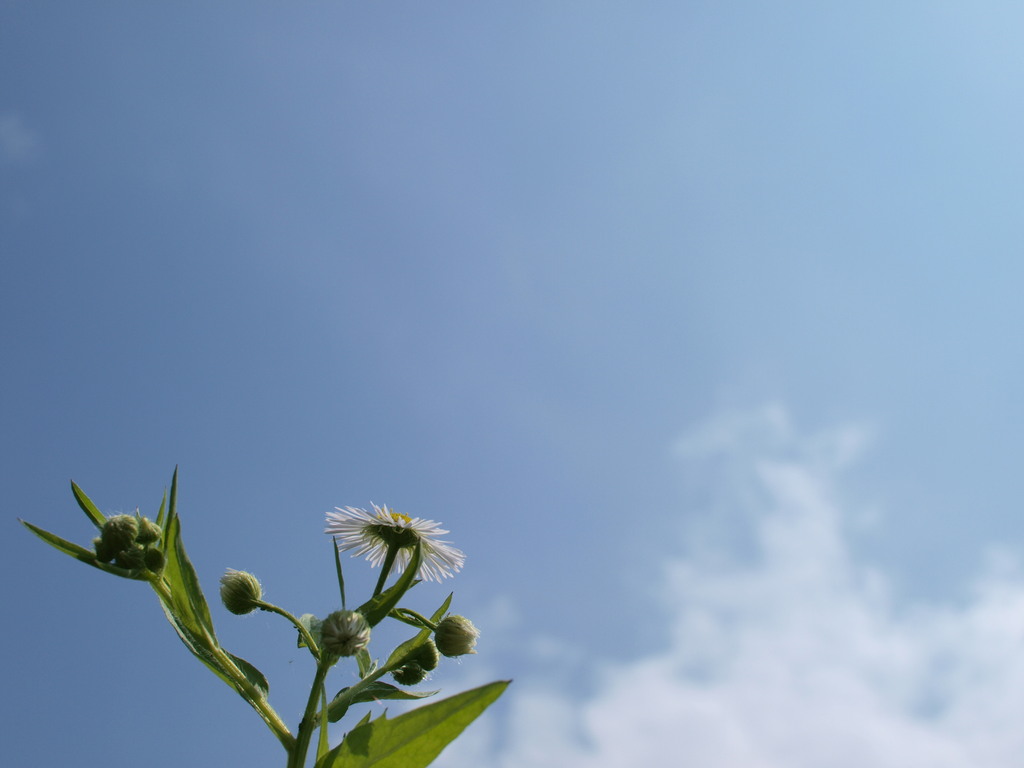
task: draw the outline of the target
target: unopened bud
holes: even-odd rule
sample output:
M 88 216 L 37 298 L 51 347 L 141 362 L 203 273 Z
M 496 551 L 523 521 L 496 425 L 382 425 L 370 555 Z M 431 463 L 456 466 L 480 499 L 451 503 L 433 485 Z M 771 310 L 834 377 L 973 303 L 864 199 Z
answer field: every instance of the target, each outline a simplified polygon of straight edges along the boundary
M 93 539 L 93 545 L 97 558 L 100 562 L 109 563 L 117 553 L 111 551 L 109 547 L 104 543 L 102 537 L 97 537 Z
M 432 639 L 428 638 L 424 643 L 417 647 L 413 653 L 406 657 L 407 661 L 415 663 L 428 672 L 437 668 L 439 662 L 440 656 L 438 649 L 435 643 Z
M 133 545 L 118 552 L 115 558 L 116 565 L 126 569 L 139 569 L 145 567 L 145 550 L 139 545 Z
M 102 529 L 101 536 L 103 544 L 109 552 L 116 554 L 129 549 L 134 544 L 139 531 L 139 521 L 134 515 L 114 515 L 107 519 Z
M 259 607 L 257 603 L 262 597 L 262 588 L 256 577 L 249 573 L 232 569 L 228 569 L 221 579 L 221 598 L 224 605 L 229 611 L 237 615 L 242 615 L 250 613 Z
M 426 678 L 427 672 L 420 664 L 414 662 L 410 662 L 396 669 L 392 672 L 392 676 L 395 681 L 400 684 L 409 686 L 418 684 Z
M 162 551 L 158 548 L 149 548 L 145 550 L 144 557 L 145 566 L 150 571 L 158 574 L 162 571 L 165 564 L 165 557 Z
M 474 649 L 480 633 L 470 620 L 460 615 L 446 617 L 439 623 L 434 635 L 437 648 L 441 654 L 450 657 L 477 653 Z
M 344 610 L 331 613 L 323 622 L 321 628 L 321 635 L 323 648 L 332 654 L 339 656 L 351 656 L 366 647 L 370 638 L 370 628 L 365 618 L 359 612 Z
M 139 544 L 147 545 L 158 541 L 162 533 L 160 526 L 147 518 L 143 517 L 139 523 L 139 528 L 136 540 Z

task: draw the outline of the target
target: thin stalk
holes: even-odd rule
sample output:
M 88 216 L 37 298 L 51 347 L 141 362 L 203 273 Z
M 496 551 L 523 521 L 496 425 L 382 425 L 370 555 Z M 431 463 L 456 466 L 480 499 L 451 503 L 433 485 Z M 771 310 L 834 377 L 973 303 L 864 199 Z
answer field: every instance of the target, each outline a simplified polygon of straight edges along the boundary
M 266 699 L 261 691 L 252 684 L 230 657 L 209 634 L 205 627 L 199 626 L 201 633 L 195 636 L 195 640 L 202 643 L 202 649 L 212 657 L 236 689 L 257 712 L 290 754 L 294 746 L 295 738 L 287 726 Z M 152 578 L 149 582 L 166 606 L 173 606 L 173 599 L 169 588 L 163 578 Z
M 391 543 L 388 547 L 382 567 L 381 573 L 373 593 L 373 598 L 381 593 L 387 578 L 389 575 L 400 548 Z
M 313 683 L 303 716 L 299 725 L 297 737 L 290 751 L 287 768 L 302 768 L 305 764 L 308 750 L 312 735 L 317 725 L 316 711 L 318 703 L 322 700 L 324 693 L 324 681 L 332 661 L 328 659 L 321 659 L 318 663 Z
M 321 656 L 319 648 L 316 642 L 308 630 L 299 620 L 286 610 L 274 605 L 257 599 L 256 605 L 262 610 L 280 615 L 292 623 L 300 633 L 315 659 L 319 662 Z
M 391 610 L 389 615 L 411 626 L 415 626 L 421 629 L 428 629 L 431 631 L 437 631 L 438 625 L 415 611 L 405 608 Z

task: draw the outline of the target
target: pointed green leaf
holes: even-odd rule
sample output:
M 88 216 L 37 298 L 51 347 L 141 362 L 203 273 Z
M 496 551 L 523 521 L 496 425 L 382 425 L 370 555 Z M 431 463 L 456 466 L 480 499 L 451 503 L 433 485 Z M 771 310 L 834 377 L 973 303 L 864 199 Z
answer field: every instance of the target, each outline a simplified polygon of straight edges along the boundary
M 431 630 L 424 628 L 413 637 L 396 647 L 390 655 L 386 662 L 386 666 L 392 666 L 401 662 L 402 659 L 411 654 L 420 646 L 424 644 L 431 634 Z M 435 624 L 442 618 L 449 607 L 454 593 L 450 593 L 444 602 L 435 612 L 431 618 L 431 622 Z
M 162 497 L 156 520 L 156 524 L 162 528 L 163 528 L 165 524 L 166 506 L 166 491 L 163 497 Z
M 103 571 L 119 576 L 135 580 L 148 580 L 146 573 L 141 569 L 127 569 L 114 565 L 100 562 L 93 551 L 66 540 L 52 533 L 19 519 L 20 522 L 36 535 L 50 545 L 78 560 Z
M 504 691 L 511 681 L 498 681 L 408 712 L 393 719 L 388 719 L 386 714 L 375 720 L 359 725 L 347 734 L 343 742 L 316 763 L 316 768 L 424 768 Z
M 337 545 L 337 537 L 332 537 L 332 544 L 334 552 L 334 556 L 340 593 L 342 610 L 346 610 L 346 601 L 345 588 L 339 549 Z
M 414 584 L 415 577 L 420 565 L 422 554 L 422 544 L 417 543 L 406 569 L 394 585 L 360 606 L 358 612 L 364 616 L 371 627 L 380 623 L 397 604 L 404 595 Z
M 381 700 L 414 700 L 434 696 L 439 691 L 407 691 L 387 683 L 377 681 L 359 689 L 355 695 L 347 695 L 353 688 L 344 688 L 334 698 L 328 708 L 328 718 L 330 722 L 337 722 L 342 718 L 352 704 L 363 703 Z
M 304 627 L 315 640 L 319 641 L 319 636 L 322 620 L 318 619 L 314 614 L 306 613 L 298 618 L 299 623 Z M 297 647 L 302 648 L 308 646 L 302 633 L 297 631 L 298 636 Z
M 164 600 L 160 600 L 161 605 L 168 620 L 172 625 L 182 641 L 191 653 L 226 683 L 237 690 L 235 685 L 210 651 L 201 634 L 201 630 L 195 626 L 189 626 L 189 621 L 176 613 L 173 606 L 167 604 Z
M 320 723 L 316 760 L 320 760 L 329 750 L 328 731 L 328 721 L 326 717 L 327 709 L 326 688 L 321 684 L 320 691 L 321 704 L 318 715 Z
M 265 676 L 254 666 L 242 658 L 234 655 L 225 651 L 230 658 L 249 681 L 255 687 L 261 692 L 265 699 L 269 693 L 269 684 Z
M 106 518 L 84 492 L 72 480 L 71 484 L 77 503 L 98 529 L 102 529 L 105 522 Z
M 449 593 L 446 599 L 439 608 L 434 613 L 431 617 L 431 621 L 436 624 L 442 619 L 450 606 L 453 598 L 453 593 Z
M 216 637 L 207 603 L 194 568 L 185 551 L 181 538 L 181 525 L 176 506 L 177 492 L 177 469 L 175 469 L 170 492 L 170 501 L 167 513 L 163 544 L 166 562 L 163 573 L 174 598 L 175 607 L 178 614 L 192 618 L 201 624 L 211 636 Z
M 377 668 L 377 664 L 372 659 L 367 650 L 364 648 L 356 652 L 356 657 L 360 678 L 362 679 L 373 673 Z
M 66 540 L 52 533 L 38 527 L 19 518 L 19 521 L 40 538 L 55 548 L 81 561 L 91 565 L 97 565 L 98 561 L 94 551 L 83 547 L 75 543 Z

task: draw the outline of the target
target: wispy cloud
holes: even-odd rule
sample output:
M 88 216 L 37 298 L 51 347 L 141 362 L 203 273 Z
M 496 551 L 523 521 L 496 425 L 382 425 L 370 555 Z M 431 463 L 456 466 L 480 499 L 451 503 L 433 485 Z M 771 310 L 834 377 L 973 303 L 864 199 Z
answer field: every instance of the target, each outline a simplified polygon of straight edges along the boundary
M 38 139 L 34 132 L 29 129 L 20 114 L 11 112 L 0 114 L 0 162 L 13 163 L 27 162 L 35 158 L 39 150 L 40 144 Z
M 851 549 L 847 527 L 854 513 L 840 491 L 842 472 L 866 445 L 866 430 L 853 427 L 813 436 L 798 435 L 783 408 L 772 408 L 717 420 L 678 441 L 679 461 L 716 467 L 717 499 L 726 518 L 729 506 L 742 503 L 750 537 L 741 553 L 708 540 L 685 558 L 666 563 L 665 608 L 671 629 L 660 652 L 619 664 L 605 663 L 595 693 L 580 699 L 537 680 L 517 680 L 506 722 L 490 725 L 444 756 L 440 766 L 493 765 L 505 768 L 624 768 L 639 765 L 682 765 L 691 768 L 883 768 L 962 768 L 1019 766 L 1024 740 L 1024 583 L 1011 557 L 992 555 L 990 566 L 968 590 L 971 598 L 943 605 L 893 600 L 884 575 L 860 562 Z

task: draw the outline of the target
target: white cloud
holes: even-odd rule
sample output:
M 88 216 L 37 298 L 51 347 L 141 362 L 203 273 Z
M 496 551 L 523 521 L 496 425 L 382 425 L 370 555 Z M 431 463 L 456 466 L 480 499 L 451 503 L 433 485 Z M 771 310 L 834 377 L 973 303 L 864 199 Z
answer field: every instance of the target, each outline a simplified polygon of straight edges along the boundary
M 35 157 L 39 149 L 39 142 L 36 136 L 28 127 L 20 115 L 16 113 L 0 114 L 0 161 L 13 163 L 29 161 Z
M 867 443 L 865 429 L 846 428 L 807 438 L 796 434 L 784 409 L 770 408 L 756 413 L 722 418 L 687 436 L 677 445 L 681 462 L 715 468 L 718 505 L 753 504 L 740 519 L 751 528 L 752 549 L 741 556 L 708 545 L 667 566 L 665 605 L 671 631 L 662 651 L 622 664 L 604 664 L 594 693 L 580 700 L 539 680 L 519 680 L 509 692 L 508 716 L 444 755 L 439 766 L 492 765 L 504 768 L 625 768 L 640 765 L 677 765 L 689 768 L 999 768 L 1020 765 L 1024 740 L 1024 584 L 1011 557 L 994 555 L 965 600 L 942 605 L 902 603 L 889 598 L 886 577 L 856 560 L 845 527 L 853 512 L 840 494 L 837 478 Z

